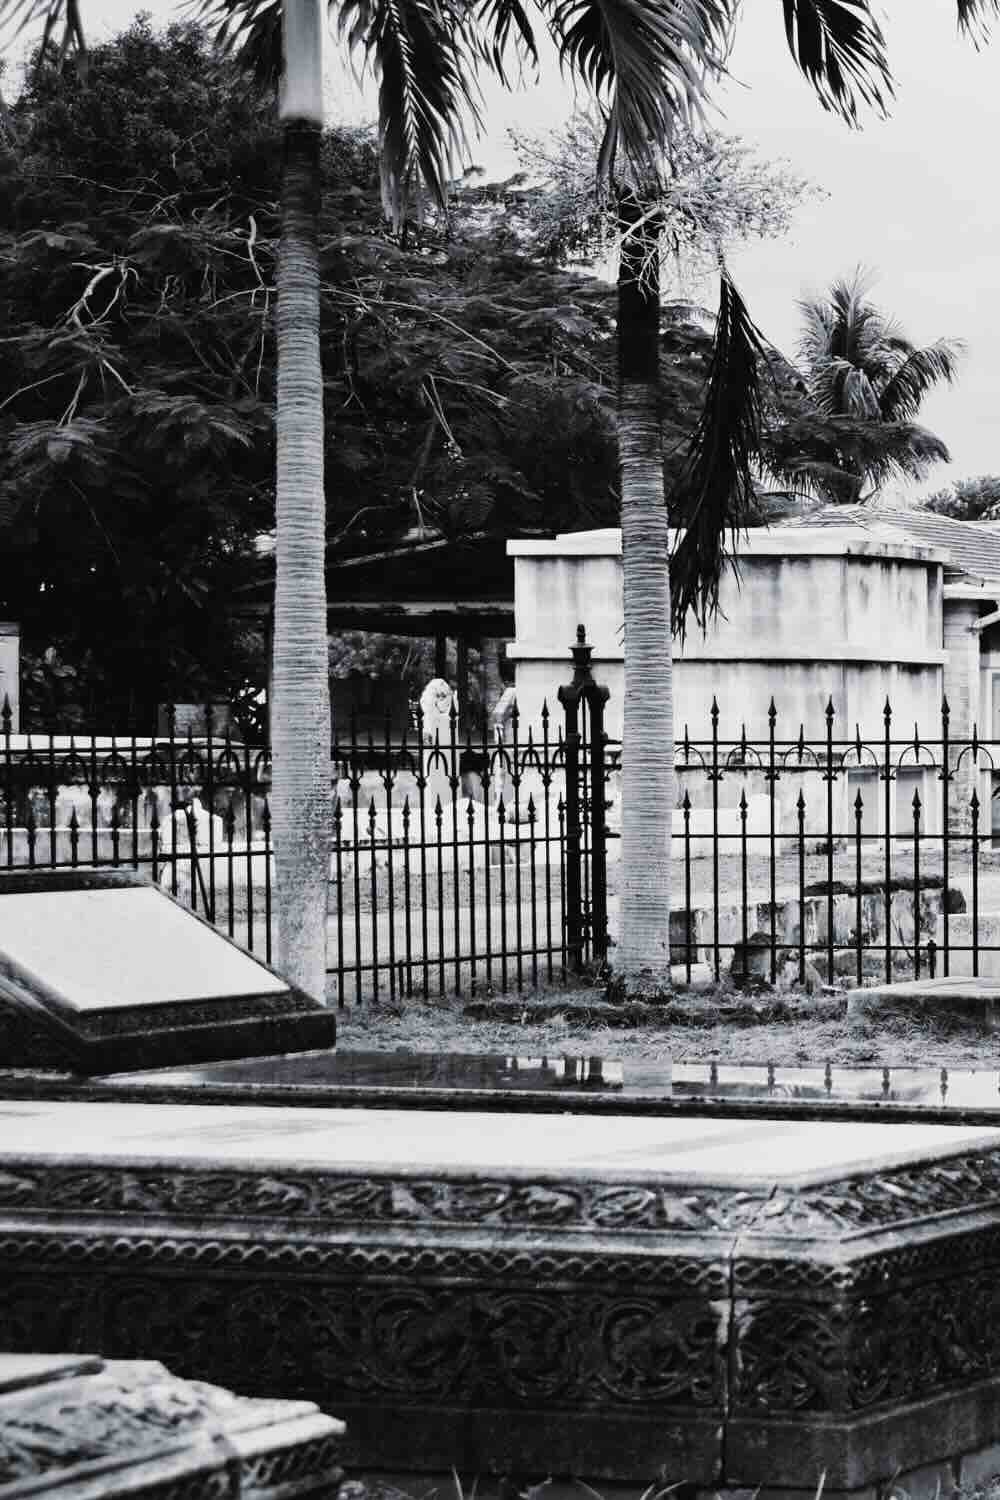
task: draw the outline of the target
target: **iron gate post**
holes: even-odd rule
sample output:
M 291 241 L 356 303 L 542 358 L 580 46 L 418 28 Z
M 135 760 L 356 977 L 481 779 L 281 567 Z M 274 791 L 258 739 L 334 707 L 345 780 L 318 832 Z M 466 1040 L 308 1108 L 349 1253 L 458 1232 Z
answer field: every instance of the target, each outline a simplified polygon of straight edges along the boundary
M 605 759 L 604 709 L 610 695 L 608 688 L 595 682 L 591 664 L 593 647 L 587 643 L 584 625 L 577 626 L 577 639 L 571 650 L 574 670 L 572 683 L 558 689 L 558 699 L 565 713 L 566 823 L 566 909 L 564 915 L 568 966 L 577 972 L 582 968 L 585 942 L 583 899 L 583 826 L 581 802 L 582 760 L 585 744 L 581 728 L 581 704 L 587 708 L 589 723 L 589 782 L 591 926 L 592 954 L 599 963 L 606 959 L 608 947 L 607 917 Z

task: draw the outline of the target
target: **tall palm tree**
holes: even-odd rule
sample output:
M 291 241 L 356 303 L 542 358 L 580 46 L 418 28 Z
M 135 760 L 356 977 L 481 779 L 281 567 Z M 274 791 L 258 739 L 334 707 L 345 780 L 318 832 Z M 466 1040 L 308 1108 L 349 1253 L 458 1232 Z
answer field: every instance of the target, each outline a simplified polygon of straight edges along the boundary
M 625 642 L 622 783 L 621 925 L 615 963 L 618 983 L 633 994 L 641 986 L 660 987 L 669 977 L 669 912 L 672 810 L 674 799 L 672 674 L 668 512 L 665 501 L 660 384 L 660 332 L 659 221 L 646 207 L 653 196 L 622 187 L 616 202 L 620 236 L 617 333 L 619 375 L 617 413 L 620 479 Z
M 322 12 L 315 0 L 284 0 L 284 69 L 279 103 L 283 140 L 281 226 L 277 274 L 276 336 L 277 348 L 276 563 L 271 720 L 273 825 L 276 871 L 277 958 L 284 975 L 317 999 L 325 998 L 328 871 L 332 818 L 330 763 L 331 734 L 325 569 L 324 413 L 320 341 L 319 253 L 320 147 L 324 116 L 322 86 Z
M 279 949 L 283 971 L 316 994 L 325 948 L 325 899 L 329 837 L 328 724 L 324 733 L 318 717 L 326 708 L 325 611 L 321 517 L 321 385 L 318 346 L 305 358 L 307 323 L 318 334 L 318 316 L 306 300 L 305 279 L 283 281 L 279 273 L 278 302 L 295 303 L 284 345 L 279 337 L 278 601 L 275 621 L 273 729 Z M 623 830 L 627 868 L 655 870 L 650 903 L 648 881 L 636 880 L 625 898 L 636 950 L 644 955 L 668 929 L 670 849 L 649 832 L 665 826 L 656 809 L 672 805 L 672 737 L 668 670 L 665 699 L 643 667 L 643 648 L 652 663 L 664 638 L 669 652 L 670 603 L 658 394 L 659 293 L 643 270 L 657 235 L 634 194 L 618 189 L 623 212 L 637 234 L 623 260 L 622 294 L 639 331 L 636 341 L 625 340 L 620 386 L 626 433 L 622 454 L 625 489 L 634 499 L 625 581 L 632 619 L 631 698 L 647 712 L 631 729 L 626 791 L 635 807 Z M 442 7 L 427 0 L 340 0 L 339 22 L 378 68 L 384 204 L 395 225 L 403 223 L 418 182 L 443 204 L 456 153 L 462 146 L 461 109 L 476 111 L 469 81 L 477 61 L 487 61 L 504 77 L 504 51 L 512 26 L 521 52 L 535 56 L 534 32 L 518 0 L 488 0 L 474 16 L 460 4 Z M 613 185 L 618 158 L 633 172 L 655 175 L 676 119 L 699 101 L 703 71 L 722 68 L 730 28 L 729 0 L 696 0 L 665 10 L 651 0 L 626 0 L 625 10 L 607 11 L 602 0 L 581 12 L 574 0 L 563 0 L 549 20 L 565 64 L 609 99 L 598 172 Z M 308 175 L 312 195 L 318 197 L 318 172 L 307 165 L 302 144 L 316 134 L 315 113 L 302 118 L 289 106 L 290 87 L 281 102 L 287 143 L 294 136 L 295 154 L 286 151 L 286 175 L 293 161 L 302 165 L 295 226 L 283 227 L 282 263 L 297 265 L 314 285 L 315 219 L 307 221 L 304 197 Z M 273 0 L 204 0 L 203 11 L 223 14 L 218 39 L 229 46 L 242 33 L 242 54 L 266 75 L 275 31 Z M 298 428 L 286 427 L 287 491 L 282 505 L 283 356 L 301 399 Z M 283 25 L 288 36 L 286 79 L 293 74 L 291 15 L 319 15 L 318 0 L 284 0 Z M 310 413 L 304 395 L 310 381 L 318 404 Z M 305 467 L 307 432 L 316 461 Z M 294 204 L 286 180 L 285 215 Z M 316 488 L 309 504 L 302 479 Z M 308 45 L 297 66 L 308 66 Z
M 809 399 L 821 418 L 842 419 L 846 439 L 835 448 L 835 474 L 826 462 L 831 454 L 810 453 L 808 441 L 799 448 L 803 478 L 810 479 L 809 460 L 816 461 L 811 476 L 818 491 L 831 499 L 858 501 L 871 497 L 862 493 L 866 485 L 877 488 L 890 472 L 903 472 L 916 479 L 922 478 L 932 463 L 950 457 L 944 443 L 914 421 L 926 396 L 938 383 L 954 381 L 964 347 L 960 340 L 942 338 L 923 348 L 915 347 L 898 324 L 868 298 L 874 278 L 859 267 L 850 278 L 835 281 L 827 295 L 800 301 L 802 328 L 798 346 L 799 366 Z M 850 432 L 865 434 L 870 452 L 860 451 L 849 437 Z
M 664 321 L 691 316 L 688 303 L 661 304 L 661 260 L 719 258 L 722 246 L 745 237 L 778 232 L 786 223 L 791 204 L 806 185 L 762 162 L 716 131 L 677 127 L 656 173 L 618 170 L 606 192 L 593 172 L 603 129 L 592 113 L 579 115 L 554 138 L 520 140 L 522 161 L 547 187 L 532 199 L 531 224 L 553 259 L 617 251 L 618 432 L 624 593 L 625 654 L 621 928 L 615 957 L 616 985 L 633 992 L 662 989 L 669 977 L 669 942 L 670 820 L 662 810 L 673 807 L 672 630 L 710 605 L 722 513 L 733 527 L 748 519 L 753 497 L 742 479 L 734 443 L 752 451 L 759 444 L 756 406 L 747 397 L 762 350 L 728 277 L 724 277 L 709 409 L 711 430 L 720 441 L 705 444 L 705 425 L 685 456 L 677 440 L 665 460 L 660 361 Z M 668 518 L 690 521 L 671 560 Z M 735 371 L 747 386 L 741 396 L 732 382 Z
M 202 13 L 220 18 L 219 41 L 270 70 L 283 31 L 286 39 L 283 113 L 291 178 L 283 200 L 295 228 L 283 237 L 281 282 L 286 302 L 280 332 L 279 461 L 283 467 L 278 567 L 286 577 L 290 559 L 313 554 L 300 575 L 309 594 L 307 618 L 318 623 L 322 612 L 322 533 L 315 528 L 321 414 L 315 337 L 305 329 L 314 301 L 316 149 L 320 113 L 315 86 L 321 0 L 201 0 Z M 476 112 L 471 80 L 477 64 L 491 67 L 505 80 L 508 52 L 537 57 L 531 22 L 521 0 L 327 0 L 351 49 L 370 59 L 380 75 L 379 109 L 385 206 L 399 224 L 419 183 L 442 204 L 455 157 L 463 149 L 462 115 Z M 618 160 L 654 177 L 677 120 L 699 113 L 724 62 L 738 3 L 729 0 L 548 0 L 540 9 L 566 68 L 591 88 L 606 116 L 598 173 L 613 181 Z M 626 564 L 633 626 L 625 653 L 637 651 L 638 619 L 663 636 L 663 622 L 713 604 L 736 480 L 739 496 L 750 492 L 749 452 L 758 403 L 756 345 L 744 308 L 724 277 L 709 403 L 687 466 L 687 533 L 674 560 L 679 589 L 672 601 L 663 546 L 662 496 L 626 436 L 622 478 L 643 488 L 625 544 L 651 526 L 655 541 L 642 567 Z M 308 722 L 275 727 L 282 747 L 275 759 L 275 803 L 284 809 L 276 832 L 285 889 L 279 900 L 279 961 L 312 994 L 320 993 L 326 906 L 299 892 L 326 886 L 328 840 L 320 824 L 330 793 L 320 794 L 318 743 L 328 747 L 327 665 L 310 646 L 298 664 L 297 583 L 293 574 L 282 619 L 292 648 L 276 654 L 279 676 L 294 669 L 295 686 L 275 684 L 281 715 L 309 703 Z M 788 45 L 823 106 L 856 123 L 859 103 L 883 112 L 892 87 L 882 34 L 865 0 L 782 0 Z M 662 770 L 673 749 L 667 742 L 658 753 L 655 806 L 624 805 L 623 853 L 638 871 L 644 852 L 656 842 L 655 904 L 660 936 L 653 938 L 647 922 L 625 922 L 620 962 L 627 974 L 648 968 L 655 983 L 668 975 L 670 776 Z M 77 0 L 0 0 L 0 21 L 43 22 L 48 36 L 63 21 L 61 56 L 84 45 Z M 648 400 L 652 369 L 622 368 L 622 397 L 636 434 L 652 440 Z M 669 630 L 647 676 L 627 679 L 631 701 L 663 694 L 670 667 Z M 959 24 L 968 31 L 1000 10 L 1000 0 L 957 0 Z M 287 914 L 296 905 L 314 926 L 308 932 Z M 286 849 L 292 839 L 302 848 L 301 862 Z M 651 824 L 646 835 L 635 826 L 641 817 Z

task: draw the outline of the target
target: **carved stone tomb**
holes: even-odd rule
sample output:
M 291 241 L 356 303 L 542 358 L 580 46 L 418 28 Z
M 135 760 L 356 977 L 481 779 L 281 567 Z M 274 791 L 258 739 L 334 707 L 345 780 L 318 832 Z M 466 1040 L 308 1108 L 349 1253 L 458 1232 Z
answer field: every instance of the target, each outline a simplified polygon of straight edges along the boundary
M 634 1118 L 359 1109 L 4 1101 L 0 1112 L 0 1346 L 12 1350 L 98 1350 L 112 1358 L 154 1355 L 180 1374 L 218 1382 L 240 1392 L 314 1400 L 346 1419 L 345 1462 L 384 1469 L 579 1477 L 814 1493 L 822 1473 L 826 1493 L 874 1496 L 899 1474 L 984 1454 L 1000 1436 L 1000 1131 L 970 1127 L 773 1120 Z
M 105 1362 L 97 1357 L 0 1355 L 0 1497 L 4 1500 L 42 1500 L 51 1495 L 63 1500 L 259 1500 L 287 1500 L 322 1488 L 329 1494 L 342 1474 L 338 1461 L 344 1425 L 305 1401 L 249 1399 L 201 1382 L 178 1379 L 154 1361 Z

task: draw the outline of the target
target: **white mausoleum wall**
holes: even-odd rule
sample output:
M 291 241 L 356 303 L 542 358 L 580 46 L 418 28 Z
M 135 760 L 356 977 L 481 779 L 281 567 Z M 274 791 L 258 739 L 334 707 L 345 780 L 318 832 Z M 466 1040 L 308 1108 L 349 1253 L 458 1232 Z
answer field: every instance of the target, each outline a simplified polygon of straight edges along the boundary
M 728 569 L 720 591 L 721 614 L 704 633 L 692 622 L 683 646 L 675 642 L 675 729 L 679 738 L 686 723 L 693 737 L 707 737 L 713 696 L 720 706 L 720 735 L 737 739 L 744 723 L 750 737 L 766 737 L 772 696 L 778 711 L 778 737 L 794 738 L 802 722 L 807 738 L 824 736 L 826 703 L 833 698 L 838 737 L 853 733 L 857 722 L 867 737 L 883 733 L 883 707 L 888 696 L 896 725 L 932 724 L 939 716 L 945 655 L 942 638 L 942 553 L 872 538 L 871 533 L 851 528 L 797 528 L 749 534 L 738 546 L 739 581 Z M 621 734 L 623 699 L 623 610 L 620 532 L 610 531 L 566 535 L 553 541 L 509 543 L 515 562 L 515 638 L 507 653 L 516 663 L 519 708 L 524 722 L 536 721 L 544 698 L 554 710 L 558 685 L 568 680 L 568 649 L 581 622 L 594 646 L 595 676 L 610 688 L 607 728 L 614 737 Z
M 767 741 L 771 698 L 777 710 L 777 740 L 794 741 L 801 725 L 808 740 L 824 739 L 827 705 L 832 698 L 835 710 L 834 737 L 882 739 L 886 699 L 891 703 L 893 738 L 909 736 L 917 723 L 927 738 L 938 738 L 945 663 L 942 586 L 944 554 L 850 527 L 751 532 L 738 546 L 739 578 L 728 569 L 720 590 L 721 613 L 704 634 L 693 622 L 683 645 L 675 641 L 674 668 L 675 738 L 710 739 L 712 698 L 720 705 L 719 740 L 737 742 L 744 724 L 749 738 Z M 507 653 L 516 662 L 518 701 L 522 725 L 537 723 L 546 699 L 556 727 L 560 720 L 556 691 L 570 676 L 568 649 L 581 622 L 594 649 L 594 676 L 610 689 L 606 726 L 611 737 L 621 736 L 623 705 L 623 605 L 620 532 L 570 533 L 553 541 L 509 543 L 515 562 L 515 638 Z M 885 819 L 884 783 L 864 770 L 837 779 L 835 827 L 853 828 L 854 796 L 863 791 L 865 832 L 883 832 Z M 891 790 L 890 825 L 895 832 L 907 829 L 913 792 L 919 787 L 926 806 L 924 828 L 929 833 L 938 823 L 931 780 L 918 772 L 902 774 Z M 795 801 L 800 785 L 807 791 L 809 833 L 822 834 L 827 810 L 818 804 L 818 778 L 782 777 L 778 826 L 790 833 L 795 826 Z M 759 778 L 728 774 L 719 785 L 720 806 L 736 808 L 741 791 L 760 798 Z M 704 775 L 681 779 L 698 806 L 707 794 Z

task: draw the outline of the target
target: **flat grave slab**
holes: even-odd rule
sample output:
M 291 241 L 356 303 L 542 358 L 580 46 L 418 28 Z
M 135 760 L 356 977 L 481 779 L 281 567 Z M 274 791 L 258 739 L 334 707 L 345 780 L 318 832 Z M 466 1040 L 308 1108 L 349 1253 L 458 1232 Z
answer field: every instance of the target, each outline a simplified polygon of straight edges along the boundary
M 786 1180 L 801 1182 L 914 1160 L 929 1161 L 983 1144 L 1000 1144 L 1000 1130 L 961 1126 L 903 1125 L 839 1122 L 835 1127 L 816 1121 L 621 1118 L 614 1121 L 574 1117 L 538 1118 L 523 1114 L 465 1113 L 458 1122 L 445 1111 L 414 1114 L 407 1110 L 299 1109 L 279 1113 L 259 1107 L 23 1101 L 6 1103 L 0 1113 L 0 1161 L 23 1140 L 32 1155 L 63 1162 L 168 1159 L 195 1166 L 205 1161 L 232 1166 L 325 1168 L 336 1165 L 364 1171 L 400 1166 L 406 1172 L 445 1169 L 484 1173 L 501 1170 L 557 1172 L 563 1169 L 605 1173 L 623 1170 L 686 1181 L 767 1186 Z
M 222 997 L 242 993 L 286 993 L 289 985 L 232 943 L 217 943 L 218 934 L 206 924 L 190 920 L 191 914 L 152 885 L 0 893 L 0 948 L 6 966 L 32 982 L 58 991 L 67 1005 L 80 1012 L 133 1007 L 141 995 L 144 1005 Z
M 51 1495 L 73 1500 L 180 1500 L 180 1496 L 212 1500 L 282 1500 L 334 1486 L 342 1473 L 338 1463 L 344 1424 L 321 1413 L 312 1402 L 243 1398 L 203 1383 L 178 1380 L 156 1361 L 107 1361 L 98 1358 L 0 1354 L 0 1498 L 14 1500 Z
M 434 1112 L 5 1100 L 0 1111 L 0 1348 L 162 1358 L 171 1369 L 239 1391 L 315 1401 L 347 1421 L 343 1461 L 379 1470 L 581 1476 L 592 1481 L 655 1482 L 814 1495 L 822 1473 L 825 1494 L 872 1498 L 917 1469 L 986 1464 L 1000 1439 L 1000 1130 L 937 1125 Z
M 109 1073 L 119 1069 L 333 1046 L 335 1018 L 162 890 L 129 871 L 0 875 L 0 1068 L 45 1068 L 80 1073 Z

